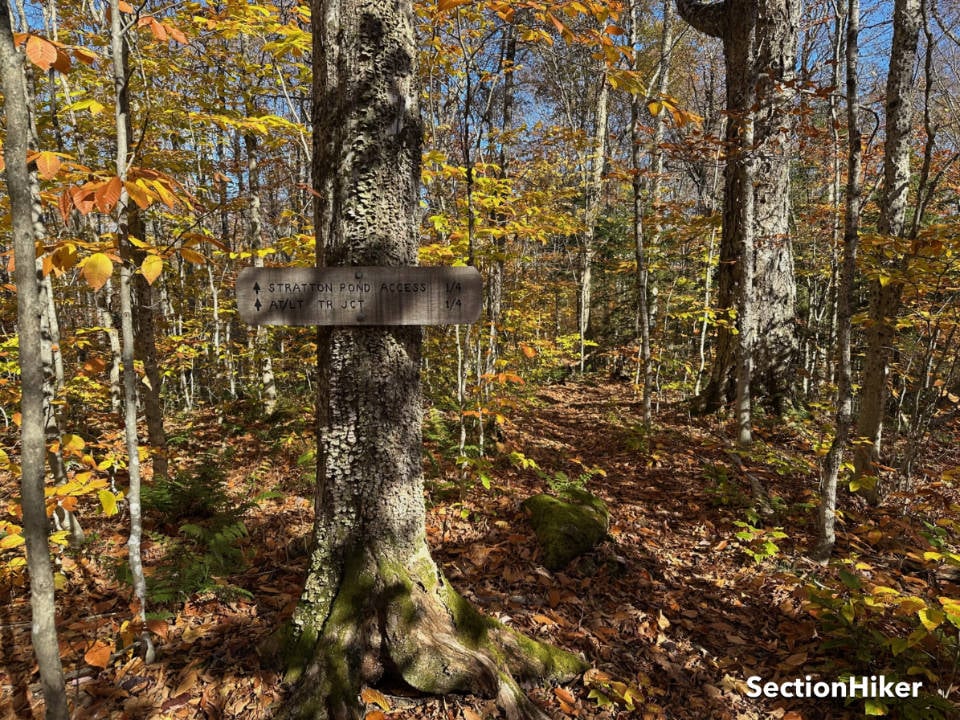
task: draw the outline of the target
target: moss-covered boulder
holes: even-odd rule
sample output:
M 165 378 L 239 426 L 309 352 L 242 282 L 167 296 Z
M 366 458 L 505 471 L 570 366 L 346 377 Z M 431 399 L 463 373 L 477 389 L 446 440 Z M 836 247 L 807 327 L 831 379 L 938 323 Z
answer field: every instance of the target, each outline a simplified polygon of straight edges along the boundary
M 592 549 L 606 538 L 609 526 L 609 513 L 605 504 L 600 498 L 578 488 L 569 488 L 560 493 L 560 497 L 546 494 L 535 495 L 521 503 L 530 516 L 530 520 L 542 549 L 544 566 L 553 571 L 561 569 L 578 556 Z

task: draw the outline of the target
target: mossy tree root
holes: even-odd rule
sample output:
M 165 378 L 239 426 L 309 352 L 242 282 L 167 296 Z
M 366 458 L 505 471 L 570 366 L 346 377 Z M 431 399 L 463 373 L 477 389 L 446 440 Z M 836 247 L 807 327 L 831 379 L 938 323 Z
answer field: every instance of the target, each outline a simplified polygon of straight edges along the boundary
M 277 715 L 278 720 L 358 720 L 364 714 L 358 698 L 362 685 L 374 685 L 386 677 L 399 677 L 414 689 L 430 694 L 471 694 L 495 699 L 510 720 L 549 720 L 549 716 L 528 699 L 517 681 L 567 682 L 588 667 L 579 657 L 529 638 L 478 612 L 449 585 L 425 551 L 412 563 L 400 564 L 367 556 L 362 564 L 347 562 L 341 586 L 319 633 L 304 632 L 288 651 L 288 680 L 296 679 L 292 696 Z

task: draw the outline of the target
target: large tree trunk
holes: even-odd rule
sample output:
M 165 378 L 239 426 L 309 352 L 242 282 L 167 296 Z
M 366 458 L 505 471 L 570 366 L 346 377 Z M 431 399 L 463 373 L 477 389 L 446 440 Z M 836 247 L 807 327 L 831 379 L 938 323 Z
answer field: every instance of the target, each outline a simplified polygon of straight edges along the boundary
M 570 677 L 583 667 L 578 659 L 524 638 L 475 612 L 448 584 L 430 556 L 426 541 L 421 458 L 421 328 L 377 328 L 322 330 L 319 337 L 318 458 L 314 542 L 306 584 L 294 618 L 288 678 L 300 677 L 292 698 L 280 715 L 289 718 L 360 718 L 359 686 L 395 674 L 417 689 L 432 693 L 467 692 L 497 697 L 510 718 L 543 717 L 524 696 L 511 673 L 537 677 Z M 314 186 L 316 193 L 317 265 L 411 265 L 416 262 L 421 136 L 415 68 L 412 9 L 409 1 L 381 2 L 314 0 Z
M 884 159 L 884 178 L 881 194 L 878 233 L 892 238 L 904 236 L 910 179 L 910 135 L 913 117 L 913 110 L 910 97 L 913 86 L 919 34 L 922 23 L 920 0 L 895 0 L 894 25 L 886 92 L 886 113 Z M 895 325 L 901 302 L 902 282 L 895 280 L 888 282 L 876 279 L 871 282 L 869 318 L 866 330 L 867 348 L 860 397 L 860 412 L 858 420 L 858 433 L 862 440 L 857 443 L 855 451 L 855 477 L 877 476 L 886 396 L 889 358 L 895 339 Z M 876 481 L 860 480 L 867 497 L 873 504 L 880 498 Z M 882 253 L 878 263 L 881 270 L 895 261 L 885 260 Z
M 754 237 L 754 282 L 751 295 L 759 311 L 753 351 L 754 387 L 769 399 L 775 411 L 780 412 L 790 393 L 791 369 L 797 345 L 795 322 L 796 288 L 788 223 L 790 186 L 789 177 L 792 125 L 790 110 L 800 8 L 799 0 L 730 0 L 708 3 L 697 0 L 676 0 L 680 15 L 699 31 L 723 40 L 726 69 L 727 109 L 726 155 L 723 232 L 721 240 L 718 291 L 719 317 L 726 319 L 718 328 L 717 346 L 711 377 L 702 399 L 704 411 L 713 411 L 734 398 L 739 340 L 735 329 L 740 319 L 733 317 L 743 277 L 744 228 L 742 224 L 745 193 L 752 193 L 753 210 L 750 230 Z M 753 164 L 755 179 L 744 185 L 742 170 L 746 162 Z M 748 143 L 742 129 L 752 126 L 754 138 Z
M 31 614 L 31 639 L 38 664 L 48 720 L 66 720 L 69 716 L 55 621 L 56 615 L 54 581 L 49 553 L 47 520 L 45 508 L 44 368 L 35 360 L 42 354 L 41 317 L 43 312 L 35 269 L 35 242 L 32 219 L 32 200 L 26 160 L 28 144 L 28 110 L 24 85 L 22 58 L 14 47 L 8 4 L 3 0 L 0 4 L 0 65 L 6 122 L 5 149 L 6 191 L 10 199 L 16 268 L 19 350 L 22 396 L 21 407 L 21 480 L 23 527 L 30 582 Z

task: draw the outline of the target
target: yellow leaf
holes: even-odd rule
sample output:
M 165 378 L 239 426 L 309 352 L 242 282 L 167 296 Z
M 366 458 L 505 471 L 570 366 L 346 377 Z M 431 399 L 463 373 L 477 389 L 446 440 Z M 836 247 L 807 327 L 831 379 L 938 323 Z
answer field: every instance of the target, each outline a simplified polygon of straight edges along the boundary
M 73 434 L 65 434 L 62 436 L 61 447 L 64 452 L 71 453 L 79 453 L 85 448 L 85 441 L 80 436 Z
M 98 492 L 98 496 L 105 515 L 110 516 L 117 514 L 117 498 L 110 490 L 103 489 Z
M 137 182 L 125 181 L 124 186 L 127 190 L 128 194 L 141 209 L 146 209 L 151 203 L 151 199 L 144 187 Z
M 108 256 L 102 253 L 95 253 L 85 260 L 81 273 L 88 284 L 95 292 L 103 287 L 113 274 L 113 262 Z
M 9 534 L 0 539 L 0 549 L 5 550 L 19 547 L 25 543 L 23 536 L 18 534 Z
M 67 580 L 66 576 L 59 572 L 54 574 L 54 585 L 56 590 L 63 590 L 67 585 Z
M 655 116 L 659 116 L 663 109 L 663 103 L 657 101 L 653 101 L 648 104 L 648 109 L 651 115 Z
M 364 703 L 377 705 L 382 711 L 389 711 L 391 707 L 390 703 L 383 693 L 373 688 L 365 687 L 361 692 L 361 698 Z
M 150 285 L 161 275 L 163 268 L 163 260 L 159 255 L 148 254 L 141 264 L 141 273 Z
M 919 618 L 925 629 L 929 632 L 931 632 L 941 624 L 945 618 L 943 612 L 935 608 L 924 608 L 917 613 Z

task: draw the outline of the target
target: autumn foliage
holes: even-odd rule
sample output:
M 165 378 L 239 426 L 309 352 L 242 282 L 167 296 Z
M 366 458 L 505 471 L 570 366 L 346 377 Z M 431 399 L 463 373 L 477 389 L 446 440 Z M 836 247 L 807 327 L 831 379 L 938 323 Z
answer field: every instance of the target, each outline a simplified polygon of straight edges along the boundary
M 960 55 L 957 9 L 932 1 L 925 23 L 927 62 L 915 93 L 910 232 L 896 238 L 878 231 L 879 194 L 864 193 L 852 324 L 855 377 L 864 371 L 871 285 L 901 287 L 885 389 L 880 505 L 865 504 L 849 458 L 842 465 L 837 545 L 829 564 L 811 562 L 821 468 L 835 430 L 837 312 L 845 152 L 837 74 L 843 19 L 828 3 L 807 3 L 794 101 L 790 240 L 798 291 L 791 396 L 781 415 L 756 402 L 752 447 L 736 448 L 728 409 L 703 417 L 692 412 L 707 380 L 718 327 L 736 328 L 736 314 L 716 307 L 724 158 L 723 59 L 716 42 L 676 28 L 666 91 L 654 92 L 664 15 L 659 3 L 632 14 L 621 1 L 416 2 L 423 126 L 420 264 L 477 266 L 485 278 L 484 316 L 474 327 L 427 327 L 424 344 L 424 457 L 430 550 L 456 589 L 491 617 L 584 657 L 592 668 L 570 685 L 531 690 L 534 702 L 558 718 L 735 718 L 956 717 L 960 626 L 960 303 L 960 181 L 955 67 Z M 270 718 L 289 690 L 264 648 L 295 607 L 307 569 L 315 476 L 316 331 L 307 328 L 253 328 L 239 321 L 234 294 L 235 275 L 248 265 L 313 265 L 310 8 L 289 0 L 118 4 L 129 51 L 130 158 L 122 173 L 114 161 L 117 104 L 110 72 L 109 20 L 104 3 L 27 3 L 13 40 L 25 55 L 35 137 L 27 158 L 35 186 L 36 261 L 46 298 L 44 363 L 49 380 L 47 509 L 62 655 L 74 717 Z M 42 717 L 32 656 L 19 490 L 19 359 L 8 198 L 0 195 L 0 709 L 9 717 Z M 145 288 L 135 298 L 137 392 L 156 391 L 166 430 L 165 445 L 149 434 L 141 405 L 147 619 L 141 620 L 127 565 L 129 462 L 120 414 L 118 272 L 125 266 Z M 521 502 L 532 494 L 584 487 L 607 502 L 612 523 L 605 541 L 561 570 L 547 571 Z M 750 698 L 745 680 L 882 675 L 924 683 L 919 698 L 839 701 Z M 495 718 L 489 698 L 418 698 L 397 682 L 362 691 L 368 718 Z M 633 191 L 640 177 L 655 421 L 646 428 L 640 411 L 643 365 Z M 882 176 L 884 86 L 863 88 L 864 186 L 876 188 Z M 642 100 L 643 167 L 632 168 L 630 105 Z M 591 157 L 603 84 L 610 99 L 603 158 Z M 587 228 L 591 234 L 589 324 L 579 328 Z M 660 119 L 663 192 L 652 193 L 652 140 Z M 590 169 L 601 168 L 596 218 L 591 217 Z M 885 28 L 890 3 L 863 3 Z M 882 56 L 888 40 L 882 32 L 861 41 Z M 86 539 L 71 543 L 69 516 L 80 518 Z M 157 645 L 155 663 L 141 658 L 145 634 Z M 166 478 L 154 475 L 158 457 L 170 466 Z M 156 331 L 146 347 L 147 310 Z

